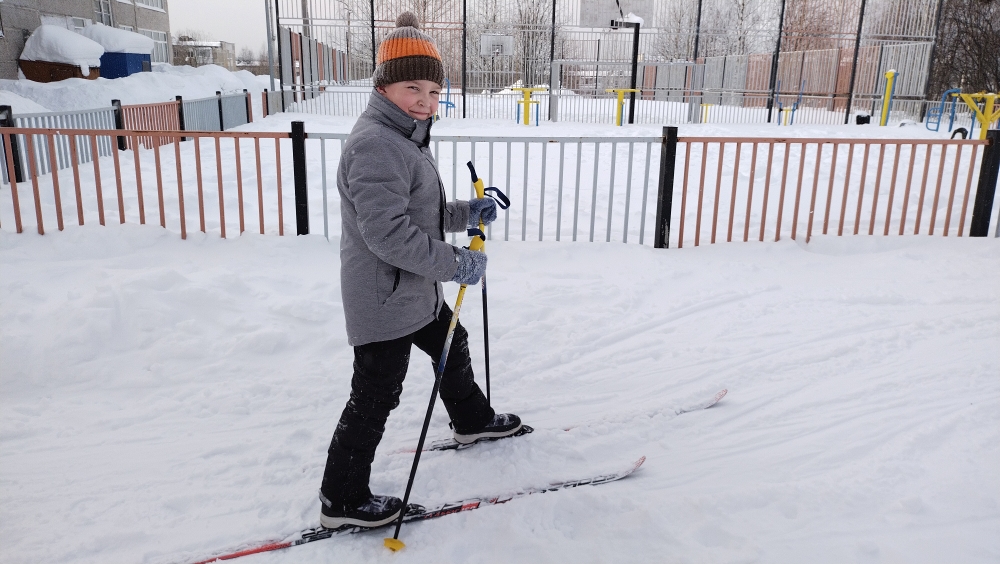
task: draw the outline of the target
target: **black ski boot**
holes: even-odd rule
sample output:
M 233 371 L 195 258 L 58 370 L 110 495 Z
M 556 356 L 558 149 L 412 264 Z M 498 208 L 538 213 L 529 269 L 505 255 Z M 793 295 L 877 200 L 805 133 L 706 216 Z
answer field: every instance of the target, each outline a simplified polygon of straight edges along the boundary
M 343 507 L 333 507 L 321 492 L 320 497 L 322 503 L 320 524 L 325 528 L 334 529 L 340 528 L 345 526 L 376 527 L 387 525 L 399 517 L 402 506 L 402 500 L 391 496 L 373 495 L 359 506 L 352 509 L 347 509 Z
M 483 439 L 491 438 L 493 439 L 507 437 L 515 434 L 522 429 L 521 419 L 516 415 L 512 414 L 495 414 L 491 422 L 477 432 L 464 433 L 454 432 L 454 437 L 457 442 L 461 444 L 470 444 Z

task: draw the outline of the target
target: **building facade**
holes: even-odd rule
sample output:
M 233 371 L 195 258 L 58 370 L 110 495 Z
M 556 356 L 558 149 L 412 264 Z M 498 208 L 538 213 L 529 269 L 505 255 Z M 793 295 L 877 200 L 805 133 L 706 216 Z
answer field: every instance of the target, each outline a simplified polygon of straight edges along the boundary
M 17 61 L 30 34 L 40 25 L 57 25 L 74 31 L 95 23 L 99 23 L 143 34 L 153 39 L 155 45 L 151 58 L 152 62 L 171 62 L 173 57 L 170 35 L 167 0 L 0 0 L 0 79 L 16 79 L 18 75 Z
M 173 65 L 185 65 L 195 67 L 212 64 L 221 66 L 231 71 L 237 70 L 236 51 L 235 44 L 222 41 L 199 41 L 187 36 L 181 36 L 173 42 Z

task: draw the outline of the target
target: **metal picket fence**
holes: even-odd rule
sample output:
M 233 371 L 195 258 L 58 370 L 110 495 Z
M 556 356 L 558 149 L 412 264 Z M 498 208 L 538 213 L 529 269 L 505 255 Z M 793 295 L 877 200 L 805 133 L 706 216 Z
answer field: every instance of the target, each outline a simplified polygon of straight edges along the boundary
M 816 234 L 986 236 L 996 212 L 995 195 L 1000 165 L 1000 131 L 992 130 L 986 140 L 915 139 L 678 137 L 676 127 L 667 127 L 659 137 L 537 137 L 435 136 L 430 146 L 449 199 L 465 199 L 474 195 L 465 163 L 471 160 L 486 182 L 503 190 L 514 203 L 488 228 L 487 237 L 506 240 L 618 242 L 678 248 L 727 241 L 808 239 Z M 292 122 L 292 132 L 247 132 L 143 131 L 94 129 L 73 131 L 39 128 L 0 128 L 5 144 L 29 138 L 42 140 L 25 144 L 36 228 L 42 234 L 48 221 L 64 227 L 62 187 L 71 182 L 78 222 L 96 213 L 104 225 L 106 208 L 102 185 L 115 183 L 119 222 L 131 217 L 145 224 L 148 207 L 156 211 L 161 227 L 179 228 L 182 238 L 195 218 L 184 202 L 196 201 L 199 231 L 220 233 L 252 231 L 284 234 L 284 208 L 295 210 L 295 233 L 305 234 L 322 223 L 324 236 L 339 232 L 334 174 L 348 134 L 306 133 L 302 122 Z M 40 175 L 36 164 L 56 158 L 56 140 L 68 136 L 72 149 L 122 137 L 130 140 L 130 151 L 116 151 L 85 166 L 71 155 L 71 179 L 56 169 Z M 0 189 L 0 228 L 14 224 L 19 233 L 32 221 L 21 213 L 22 179 L 16 179 Z M 168 145 L 140 150 L 139 137 L 152 134 L 172 139 Z M 12 168 L 14 155 L 7 151 L 4 165 Z M 155 186 L 155 206 L 149 197 Z
M 39 174 L 46 174 L 52 171 L 53 165 L 61 169 L 70 167 L 74 159 L 80 163 L 89 163 L 97 156 L 111 156 L 115 144 L 108 138 L 102 138 L 93 143 L 80 142 L 78 138 L 63 135 L 52 140 L 53 146 L 50 150 L 43 145 L 48 141 L 40 136 L 22 137 L 18 138 L 17 144 L 8 151 L 15 155 L 20 170 L 28 171 L 28 143 L 32 144 L 31 150 L 40 156 L 35 165 Z M 0 123 L 16 127 L 28 128 L 79 129 L 116 129 L 115 108 L 109 107 L 79 111 L 53 112 L 13 115 L 9 113 L 0 116 Z M 4 182 L 9 183 L 7 165 L 2 164 Z M 4 149 L 7 153 L 9 140 L 5 139 Z
M 245 89 L 243 94 L 222 95 L 220 91 L 213 97 L 190 100 L 178 98 L 181 102 L 182 129 L 194 131 L 222 131 L 251 122 L 250 98 Z

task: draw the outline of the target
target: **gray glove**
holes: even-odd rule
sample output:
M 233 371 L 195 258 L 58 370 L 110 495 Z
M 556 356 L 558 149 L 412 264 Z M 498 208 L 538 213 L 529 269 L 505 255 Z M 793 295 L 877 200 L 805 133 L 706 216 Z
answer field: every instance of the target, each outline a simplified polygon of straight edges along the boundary
M 487 256 L 484 252 L 472 251 L 459 247 L 455 247 L 456 259 L 459 264 L 455 274 L 451 281 L 466 285 L 475 284 L 481 279 L 485 272 L 487 264 Z
M 470 212 L 469 214 L 468 227 L 473 228 L 478 227 L 481 219 L 485 226 L 491 224 L 497 217 L 497 205 L 493 198 L 489 197 L 473 199 L 469 201 Z

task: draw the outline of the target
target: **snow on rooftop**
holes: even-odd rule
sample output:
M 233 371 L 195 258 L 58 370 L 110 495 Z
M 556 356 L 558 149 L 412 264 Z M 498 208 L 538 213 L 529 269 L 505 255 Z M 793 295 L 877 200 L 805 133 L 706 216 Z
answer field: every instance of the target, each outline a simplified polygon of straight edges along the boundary
M 40 25 L 31 35 L 26 42 L 20 59 L 32 61 L 42 61 L 75 65 L 80 67 L 84 75 L 89 74 L 90 67 L 100 67 L 100 57 L 105 53 L 105 48 L 98 43 L 86 37 L 66 29 L 51 25 Z
M 99 78 L 95 80 L 70 79 L 49 83 L 40 83 L 27 80 L 0 80 L 0 92 L 6 91 L 45 107 L 52 111 L 67 111 L 110 106 L 112 99 L 119 99 L 124 104 L 138 104 L 170 101 L 179 95 L 188 100 L 214 96 L 218 90 L 225 94 L 242 93 L 244 89 L 257 94 L 252 98 L 256 105 L 260 103 L 260 92 L 267 89 L 269 81 L 266 76 L 258 77 L 247 71 L 231 72 L 220 66 L 208 65 L 202 67 L 174 66 L 166 64 L 154 64 L 151 72 L 137 73 L 127 77 L 115 79 Z M 260 115 L 257 107 L 254 115 Z M 15 114 L 22 112 L 15 109 Z
M 125 30 L 110 27 L 100 23 L 84 27 L 78 33 L 100 44 L 109 53 L 151 54 L 154 47 L 154 41 L 150 38 L 140 34 Z

